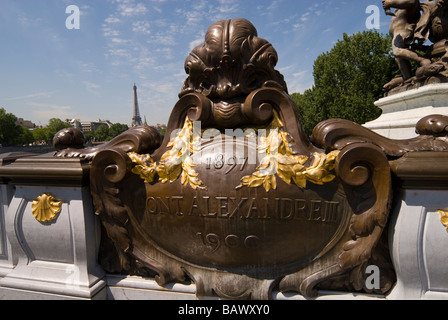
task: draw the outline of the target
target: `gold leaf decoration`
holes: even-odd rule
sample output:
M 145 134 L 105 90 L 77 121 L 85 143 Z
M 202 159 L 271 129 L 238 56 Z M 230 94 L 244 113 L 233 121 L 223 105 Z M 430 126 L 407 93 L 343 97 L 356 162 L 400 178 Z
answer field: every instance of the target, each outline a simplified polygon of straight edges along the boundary
M 310 159 L 306 156 L 297 155 L 291 148 L 293 141 L 292 137 L 284 130 L 284 126 L 277 113 L 274 111 L 274 119 L 267 129 L 270 131 L 268 137 L 260 137 L 260 143 L 258 150 L 260 154 L 266 154 L 253 174 L 242 178 L 241 183 L 236 189 L 246 186 L 252 188 L 263 186 L 266 191 L 275 190 L 277 187 L 276 175 L 288 184 L 294 183 L 301 188 L 305 188 L 308 181 L 320 185 L 333 181 L 336 175 L 330 174 L 334 168 L 334 164 L 339 151 L 333 151 L 328 154 L 313 153 L 313 161 L 310 167 L 305 166 L 306 162 Z
M 156 172 L 158 176 L 158 180 L 162 183 L 175 182 L 180 176 L 182 185 L 189 185 L 194 189 L 204 189 L 203 184 L 194 168 L 196 166 L 193 162 L 191 156 L 197 143 L 197 137 L 193 133 L 193 123 L 187 117 L 181 131 L 177 134 L 175 138 L 168 143 L 167 147 L 171 149 L 162 155 L 159 164 L 155 163 L 149 155 L 139 155 L 132 152 L 128 154 L 135 166 L 132 170 L 133 173 L 139 175 L 144 181 L 149 183 L 156 182 Z
M 298 155 L 292 150 L 293 138 L 284 129 L 284 125 L 275 111 L 274 118 L 270 125 L 266 128 L 269 135 L 259 137 L 258 152 L 264 156 L 256 170 L 251 176 L 246 176 L 241 179 L 241 183 L 237 188 L 247 187 L 254 188 L 262 186 L 268 191 L 277 189 L 277 176 L 289 184 L 295 183 L 299 188 L 306 188 L 307 182 L 321 185 L 332 181 L 336 177 L 332 173 L 337 155 L 340 151 L 333 151 L 328 154 L 318 153 L 313 154 L 313 160 L 311 166 L 307 167 L 305 165 L 309 159 L 307 156 Z M 155 163 L 150 155 L 140 155 L 132 152 L 128 154 L 134 164 L 132 172 L 140 176 L 145 182 L 152 183 L 158 181 L 162 183 L 173 182 L 180 178 L 183 185 L 188 185 L 194 189 L 205 189 L 199 175 L 194 169 L 195 165 L 191 157 L 199 141 L 200 135 L 195 135 L 193 124 L 187 117 L 181 131 L 167 145 L 170 149 L 162 156 L 159 164 Z
M 62 208 L 62 201 L 56 201 L 52 195 L 48 194 L 43 194 L 36 199 L 32 204 L 32 213 L 36 220 L 42 223 L 46 223 L 54 221 L 56 219 Z
M 150 183 L 154 182 L 155 178 L 155 174 L 157 173 L 157 165 L 152 159 L 150 155 L 140 155 L 131 151 L 128 155 L 132 161 L 135 165 L 131 171 L 133 173 L 139 176 L 146 182 Z
M 443 225 L 447 228 L 447 232 L 448 230 L 448 211 L 444 210 L 437 210 L 437 212 L 441 214 L 441 221 Z

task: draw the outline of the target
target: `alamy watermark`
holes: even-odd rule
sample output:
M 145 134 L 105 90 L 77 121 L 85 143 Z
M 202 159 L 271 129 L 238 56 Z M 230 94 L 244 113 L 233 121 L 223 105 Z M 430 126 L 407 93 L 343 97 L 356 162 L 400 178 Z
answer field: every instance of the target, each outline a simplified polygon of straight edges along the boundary
M 170 141 L 173 141 L 175 147 L 182 151 L 181 161 L 185 160 L 185 157 L 192 157 L 192 160 L 195 165 L 205 165 L 209 168 L 221 169 L 227 165 L 233 169 L 242 168 L 247 165 L 251 165 L 258 164 L 260 160 L 264 158 L 268 152 L 271 154 L 277 154 L 279 145 L 277 140 L 274 138 L 268 143 L 269 136 L 272 134 L 279 136 L 279 129 L 254 129 L 250 128 L 242 129 L 226 129 L 222 132 L 214 128 L 202 130 L 201 125 L 201 121 L 194 121 L 192 130 L 186 139 L 178 139 L 183 129 L 174 129 L 170 136 Z M 257 148 L 261 145 L 265 145 L 267 148 Z M 203 151 L 208 155 L 203 157 Z M 212 159 L 209 155 L 213 155 Z M 235 143 L 239 141 L 242 143 Z
M 78 6 L 74 5 L 70 5 L 66 7 L 66 14 L 70 14 L 69 15 L 66 19 L 65 23 L 66 27 L 69 31 L 74 29 L 79 30 L 80 28 L 80 10 Z
M 380 29 L 381 13 L 380 8 L 376 5 L 370 5 L 366 7 L 365 13 L 369 15 L 365 21 L 365 25 L 367 29 Z M 66 14 L 70 14 L 66 19 L 65 24 L 67 29 L 70 30 L 77 29 L 75 30 L 80 30 L 80 8 L 76 5 L 70 5 L 66 7 Z
M 369 15 L 365 21 L 365 25 L 367 29 L 380 29 L 380 23 L 381 19 L 380 8 L 376 5 L 370 5 L 366 8 L 365 13 Z M 70 14 L 66 19 L 65 24 L 67 29 L 72 30 L 74 29 L 79 30 L 80 28 L 80 8 L 76 5 L 70 5 L 66 7 L 66 14 Z
M 379 290 L 380 288 L 380 270 L 378 266 L 374 265 L 369 265 L 366 269 L 365 273 L 369 275 L 366 279 L 365 284 L 367 289 L 370 290 Z
M 369 15 L 366 20 L 365 23 L 367 29 L 380 29 L 381 14 L 379 13 L 381 12 L 379 7 L 375 5 L 369 5 L 366 9 L 365 13 Z

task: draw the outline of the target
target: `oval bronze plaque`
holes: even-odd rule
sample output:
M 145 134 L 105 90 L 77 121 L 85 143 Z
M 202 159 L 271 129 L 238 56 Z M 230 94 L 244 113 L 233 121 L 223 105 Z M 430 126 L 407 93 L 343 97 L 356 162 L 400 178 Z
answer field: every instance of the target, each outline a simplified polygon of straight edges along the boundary
M 238 268 L 260 268 L 287 265 L 304 265 L 331 248 L 339 240 L 346 228 L 350 216 L 350 212 L 346 198 L 338 189 L 337 181 L 327 184 L 323 187 L 310 185 L 305 189 L 301 189 L 294 185 L 289 185 L 279 179 L 277 189 L 267 192 L 262 188 L 248 188 L 236 189 L 242 177 L 253 173 L 258 166 L 256 145 L 243 138 L 237 138 L 230 144 L 216 141 L 203 145 L 201 151 L 191 156 L 196 164 L 195 168 L 206 189 L 194 190 L 188 186 L 182 185 L 179 180 L 172 183 L 146 185 L 147 194 L 145 214 L 138 218 L 137 225 L 146 238 L 162 250 L 177 258 L 199 266 L 229 269 Z

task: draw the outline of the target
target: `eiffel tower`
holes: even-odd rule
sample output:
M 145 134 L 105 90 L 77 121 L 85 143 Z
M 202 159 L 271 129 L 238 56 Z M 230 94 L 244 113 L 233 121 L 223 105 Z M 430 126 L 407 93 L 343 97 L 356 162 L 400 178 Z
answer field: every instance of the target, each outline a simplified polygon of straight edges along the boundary
M 140 126 L 142 125 L 142 121 L 139 110 L 137 95 L 137 88 L 135 84 L 135 82 L 133 87 L 134 93 L 134 111 L 131 126 L 133 127 Z

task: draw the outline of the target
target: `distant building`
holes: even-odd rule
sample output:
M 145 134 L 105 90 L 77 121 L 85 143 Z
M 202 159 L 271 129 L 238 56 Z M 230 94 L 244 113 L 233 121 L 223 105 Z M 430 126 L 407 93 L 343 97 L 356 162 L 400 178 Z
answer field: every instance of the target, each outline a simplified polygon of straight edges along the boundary
M 100 119 L 96 121 L 81 121 L 78 119 L 71 119 L 73 120 L 69 120 L 69 122 L 73 127 L 78 129 L 85 133 L 93 132 L 97 130 L 101 125 L 106 125 L 109 129 L 112 125 L 112 123 L 108 120 L 102 120 Z
M 24 120 L 23 118 L 18 118 L 16 122 L 16 126 L 17 125 L 23 126 L 29 129 L 35 129 L 36 127 L 36 125 L 32 122 L 28 120 Z
M 167 127 L 165 124 L 158 124 L 154 126 L 156 130 L 160 131 L 158 132 L 161 133 L 163 135 L 165 135 Z

